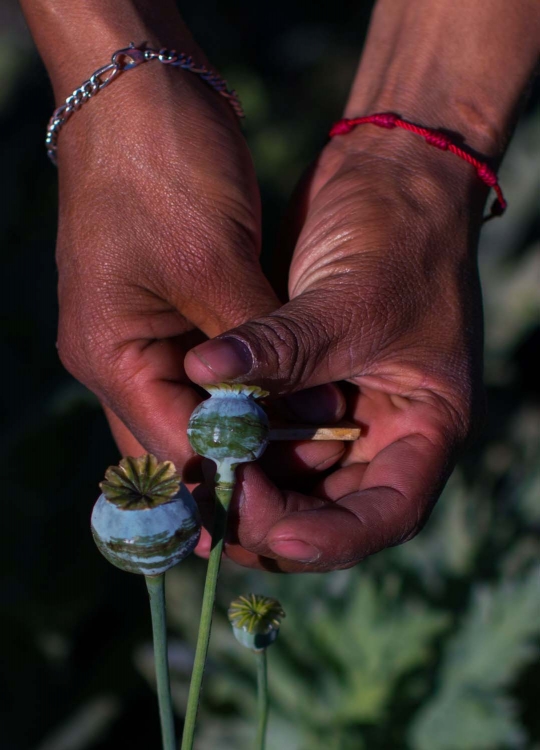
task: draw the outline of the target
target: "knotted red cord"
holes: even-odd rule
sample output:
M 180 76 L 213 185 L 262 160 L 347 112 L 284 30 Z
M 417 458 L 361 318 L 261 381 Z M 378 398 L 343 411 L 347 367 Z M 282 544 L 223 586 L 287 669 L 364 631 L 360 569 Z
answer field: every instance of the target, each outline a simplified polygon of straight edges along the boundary
M 440 131 L 414 124 L 403 119 L 392 113 L 378 113 L 362 117 L 348 119 L 344 118 L 335 123 L 329 132 L 329 136 L 345 135 L 351 132 L 357 125 L 370 124 L 389 129 L 398 127 L 421 136 L 430 145 L 440 149 L 449 151 L 475 167 L 478 177 L 487 185 L 494 190 L 497 196 L 491 207 L 490 212 L 483 221 L 502 215 L 508 206 L 498 182 L 497 174 L 487 163 L 480 160 L 467 151 L 456 145 L 449 136 Z

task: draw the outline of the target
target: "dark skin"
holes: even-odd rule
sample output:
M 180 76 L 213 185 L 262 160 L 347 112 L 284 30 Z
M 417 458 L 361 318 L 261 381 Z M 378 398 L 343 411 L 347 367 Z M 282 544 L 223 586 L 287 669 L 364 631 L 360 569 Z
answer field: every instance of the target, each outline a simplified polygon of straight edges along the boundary
M 476 248 L 487 190 L 470 166 L 407 133 L 366 126 L 332 140 L 317 158 L 295 196 L 285 243 L 294 248 L 289 275 L 289 301 L 283 306 L 260 269 L 260 202 L 248 149 L 227 103 L 192 75 L 149 63 L 122 77 L 76 114 L 61 133 L 59 146 L 60 218 L 58 246 L 60 312 L 59 353 L 66 367 L 100 397 L 121 451 L 134 456 L 148 450 L 189 470 L 196 465 L 185 435 L 188 417 L 202 396 L 194 386 L 226 381 L 260 384 L 304 421 L 331 422 L 346 416 L 362 425 L 363 435 L 352 447 L 330 442 L 275 446 L 260 464 L 245 466 L 234 502 L 227 554 L 242 565 L 289 572 L 322 571 L 350 567 L 368 555 L 411 538 L 423 526 L 455 462 L 482 419 L 482 319 Z M 472 3 L 465 0 L 379 0 L 345 116 L 391 110 L 413 121 L 455 132 L 474 150 L 498 165 L 539 57 L 540 9 L 536 1 Z M 185 51 L 204 61 L 172 3 L 136 1 L 82 3 L 77 0 L 23 0 L 22 4 L 60 102 L 81 81 L 131 39 Z M 209 498 L 204 483 L 195 492 L 204 508 Z M 209 536 L 204 534 L 198 552 L 208 554 Z

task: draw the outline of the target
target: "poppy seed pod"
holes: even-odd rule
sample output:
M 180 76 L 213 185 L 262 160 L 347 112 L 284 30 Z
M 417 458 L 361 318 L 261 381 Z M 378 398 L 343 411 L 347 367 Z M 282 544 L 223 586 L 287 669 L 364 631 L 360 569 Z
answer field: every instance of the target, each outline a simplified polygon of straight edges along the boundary
M 214 461 L 218 467 L 227 467 L 232 468 L 241 463 L 254 461 L 262 455 L 268 443 L 269 423 L 264 410 L 257 404 L 255 399 L 264 397 L 268 393 L 255 386 L 222 384 L 218 386 L 206 386 L 211 397 L 200 404 L 194 411 L 189 421 L 188 434 L 191 445 L 198 454 Z
M 152 454 L 136 458 L 124 458 L 119 465 L 109 468 L 100 486 L 103 492 L 94 506 L 91 519 L 92 534 L 99 549 L 109 562 L 125 571 L 151 576 L 160 575 L 191 553 L 198 542 L 201 526 L 196 504 L 171 462 L 159 462 Z
M 232 626 L 235 637 L 243 646 L 256 651 L 264 650 L 275 641 L 278 635 L 282 619 L 286 615 L 280 603 L 277 599 L 260 595 L 249 594 L 238 598 L 232 601 L 228 611 L 228 618 Z

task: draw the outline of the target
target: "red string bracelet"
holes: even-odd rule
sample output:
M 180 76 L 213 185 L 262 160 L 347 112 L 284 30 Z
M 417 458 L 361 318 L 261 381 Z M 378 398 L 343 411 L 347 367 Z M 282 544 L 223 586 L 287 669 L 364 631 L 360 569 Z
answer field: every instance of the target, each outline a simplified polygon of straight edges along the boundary
M 491 207 L 490 212 L 483 221 L 502 215 L 508 206 L 498 182 L 497 174 L 487 163 L 480 160 L 467 151 L 456 145 L 449 136 L 441 131 L 417 125 L 401 118 L 393 113 L 387 112 L 349 119 L 345 118 L 340 120 L 333 125 L 329 133 L 330 137 L 348 134 L 358 125 L 370 124 L 389 129 L 398 127 L 421 136 L 430 145 L 440 149 L 449 151 L 475 167 L 478 177 L 487 185 L 494 190 L 497 196 Z

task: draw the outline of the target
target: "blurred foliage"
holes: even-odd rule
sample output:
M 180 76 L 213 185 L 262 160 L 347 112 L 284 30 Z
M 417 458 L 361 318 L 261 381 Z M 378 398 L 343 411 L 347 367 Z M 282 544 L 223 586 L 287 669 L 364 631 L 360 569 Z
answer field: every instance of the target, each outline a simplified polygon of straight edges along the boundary
M 539 369 L 534 355 L 540 339 L 539 271 L 540 117 L 530 104 L 519 125 L 500 177 L 511 206 L 506 216 L 485 226 L 479 251 L 486 309 L 486 381 L 490 411 L 486 430 L 454 474 L 426 529 L 412 542 L 376 556 L 355 569 L 322 576 L 273 576 L 224 565 L 200 723 L 198 750 L 248 749 L 253 733 L 255 672 L 249 653 L 235 642 L 226 619 L 227 604 L 241 592 L 253 590 L 280 598 L 288 615 L 270 655 L 271 716 L 269 750 L 503 750 L 540 747 L 540 662 L 538 656 L 540 633 L 540 430 Z M 111 568 L 92 547 L 88 518 L 104 468 L 116 460 L 116 452 L 95 399 L 63 373 L 54 351 L 56 318 L 54 251 L 56 196 L 55 174 L 43 154 L 43 129 L 52 107 L 52 94 L 13 0 L 5 0 L 0 9 L 0 144 L 3 175 L 0 232 L 4 249 L 1 328 L 3 434 L 0 615 L 0 750 L 105 750 L 158 746 L 157 708 L 152 693 L 152 661 L 145 589 L 140 579 Z M 315 5 L 297 0 L 269 5 L 241 2 L 224 10 L 216 4 L 193 5 L 184 12 L 196 36 L 241 94 L 248 114 L 246 132 L 260 176 L 265 210 L 265 253 L 273 246 L 288 195 L 302 170 L 324 142 L 327 125 L 338 116 L 356 65 L 371 3 Z M 168 587 L 174 697 L 181 726 L 197 626 L 205 564 L 193 558 L 169 574 Z

